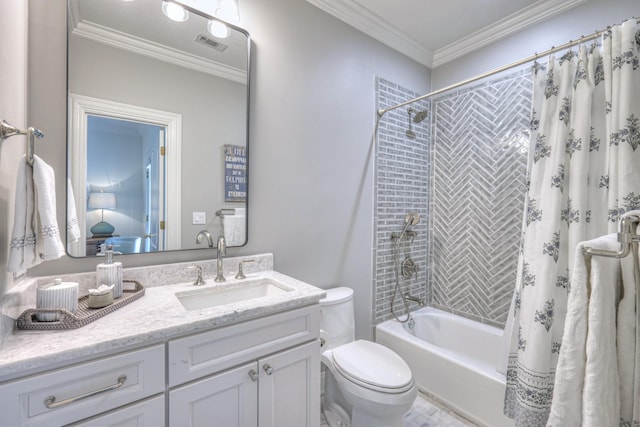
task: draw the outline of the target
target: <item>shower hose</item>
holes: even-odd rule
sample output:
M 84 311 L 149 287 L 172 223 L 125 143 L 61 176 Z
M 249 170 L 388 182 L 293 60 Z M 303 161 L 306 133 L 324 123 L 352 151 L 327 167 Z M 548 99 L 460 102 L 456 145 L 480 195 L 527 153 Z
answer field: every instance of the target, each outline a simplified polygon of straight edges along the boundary
M 399 238 L 394 239 L 393 253 L 394 259 L 394 264 L 395 284 L 392 296 L 391 305 L 391 312 L 396 321 L 401 323 L 405 323 L 410 322 L 410 326 L 413 322 L 413 321 L 405 296 L 400 289 L 400 285 L 399 272 L 400 268 L 399 259 Z M 397 292 L 399 292 L 404 308 L 406 312 L 406 318 L 402 319 L 396 314 L 394 306 L 396 298 Z

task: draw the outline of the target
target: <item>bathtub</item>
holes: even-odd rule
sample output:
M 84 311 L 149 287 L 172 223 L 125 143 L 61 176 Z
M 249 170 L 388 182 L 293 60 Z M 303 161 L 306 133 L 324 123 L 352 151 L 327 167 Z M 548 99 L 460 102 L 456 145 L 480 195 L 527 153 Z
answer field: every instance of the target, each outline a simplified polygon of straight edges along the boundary
M 513 427 L 514 422 L 502 414 L 505 388 L 505 375 L 495 369 L 499 365 L 503 330 L 435 309 L 428 307 L 414 312 L 415 326 L 412 330 L 394 320 L 387 321 L 376 326 L 376 341 L 392 349 L 404 359 L 411 368 L 418 388 L 434 396 L 465 417 L 481 425 L 489 427 Z

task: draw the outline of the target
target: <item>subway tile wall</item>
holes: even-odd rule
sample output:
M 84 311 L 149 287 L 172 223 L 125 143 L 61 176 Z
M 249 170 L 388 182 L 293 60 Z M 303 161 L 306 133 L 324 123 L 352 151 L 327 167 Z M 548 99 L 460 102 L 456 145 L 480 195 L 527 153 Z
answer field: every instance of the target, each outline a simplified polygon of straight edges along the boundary
M 401 108 L 386 113 L 380 121 L 377 134 L 375 162 L 374 239 L 374 325 L 391 318 L 391 304 L 395 283 L 393 247 L 394 243 L 390 237 L 393 232 L 400 233 L 403 229 L 406 213 L 417 212 L 422 220 L 412 228 L 417 234 L 413 241 L 405 240 L 399 243 L 399 264 L 409 256 L 418 267 L 418 272 L 408 279 L 398 275 L 402 291 L 427 301 L 428 297 L 427 289 L 428 265 L 427 259 L 428 243 L 428 231 L 429 139 L 429 129 L 430 115 L 420 123 L 411 122 L 411 130 L 416 134 L 414 139 L 408 137 L 409 119 L 407 108 L 412 108 L 417 111 L 428 110 L 429 102 L 417 102 L 408 107 Z M 376 78 L 377 109 L 389 107 L 420 95 L 382 78 Z M 403 318 L 407 315 L 398 294 L 395 301 L 396 314 Z M 416 305 L 412 303 L 411 309 L 415 309 Z

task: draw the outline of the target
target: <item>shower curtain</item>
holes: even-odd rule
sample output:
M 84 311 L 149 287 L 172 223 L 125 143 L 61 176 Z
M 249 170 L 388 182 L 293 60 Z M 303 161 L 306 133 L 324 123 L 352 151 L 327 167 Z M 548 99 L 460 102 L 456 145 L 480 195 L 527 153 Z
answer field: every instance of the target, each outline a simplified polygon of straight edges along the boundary
M 602 37 L 601 46 L 580 46 L 578 52 L 570 51 L 558 59 L 552 55 L 546 65 L 535 64 L 531 139 L 527 181 L 528 188 L 523 223 L 523 233 L 516 286 L 509 314 L 506 333 L 511 332 L 504 411 L 520 427 L 545 426 L 552 399 L 555 370 L 560 349 L 570 285 L 574 251 L 578 242 L 616 231 L 618 217 L 626 211 L 640 208 L 640 76 L 639 54 L 640 32 L 636 20 L 632 19 L 612 28 Z M 632 420 L 625 414 L 621 426 Z

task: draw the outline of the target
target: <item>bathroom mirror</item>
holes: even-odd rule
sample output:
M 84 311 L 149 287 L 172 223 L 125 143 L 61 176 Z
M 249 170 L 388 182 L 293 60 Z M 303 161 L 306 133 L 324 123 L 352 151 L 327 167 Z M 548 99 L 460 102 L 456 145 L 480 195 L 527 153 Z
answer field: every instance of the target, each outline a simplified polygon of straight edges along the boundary
M 246 31 L 229 25 L 222 35 L 214 36 L 208 29 L 219 22 L 189 9 L 187 21 L 178 22 L 165 15 L 162 0 L 68 0 L 68 212 L 67 251 L 73 257 L 94 256 L 102 243 L 113 243 L 117 252 L 130 253 L 207 248 L 195 242 L 198 231 L 206 228 L 214 238 L 222 232 L 222 217 L 215 214 L 223 209 L 227 247 L 246 244 L 249 68 L 250 37 Z M 78 228 L 71 227 L 76 216 Z

